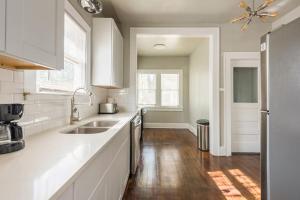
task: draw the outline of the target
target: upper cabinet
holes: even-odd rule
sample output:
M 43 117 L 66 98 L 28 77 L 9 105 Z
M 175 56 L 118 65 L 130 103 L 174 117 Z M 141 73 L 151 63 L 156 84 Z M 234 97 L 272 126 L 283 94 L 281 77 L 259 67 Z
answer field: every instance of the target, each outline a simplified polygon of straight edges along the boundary
M 5 7 L 6 9 L 6 0 L 0 0 L 0 52 L 3 51 L 4 51 L 5 47 L 5 27 L 6 11 Z
M 110 88 L 123 88 L 123 38 L 118 28 L 113 19 L 109 18 L 93 18 L 93 51 L 92 74 L 92 85 Z
M 0 57 L 1 64 L 2 64 L 18 68 L 33 68 L 31 69 L 39 68 L 62 69 L 64 65 L 64 0 L 6 0 L 6 7 L 1 6 L 1 18 L 0 26 L 2 27 L 3 14 L 2 9 L 6 8 L 5 13 L 5 24 L 6 29 L 5 34 L 5 52 Z M 0 4 L 3 5 L 3 0 L 0 0 Z M 30 63 L 34 63 L 34 65 L 30 65 Z

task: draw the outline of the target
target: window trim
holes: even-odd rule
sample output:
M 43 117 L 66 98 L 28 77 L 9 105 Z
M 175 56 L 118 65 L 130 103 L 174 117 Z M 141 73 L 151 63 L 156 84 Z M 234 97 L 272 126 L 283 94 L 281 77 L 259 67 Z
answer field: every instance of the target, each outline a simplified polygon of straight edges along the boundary
M 156 74 L 156 104 L 155 106 L 151 106 L 137 105 L 139 107 L 147 107 L 149 110 L 154 111 L 175 111 L 179 112 L 183 111 L 183 70 L 181 69 L 138 69 L 137 72 L 137 81 L 138 79 L 138 75 L 143 73 L 146 74 Z M 161 106 L 161 74 L 165 74 L 163 73 L 178 74 L 179 74 L 179 105 L 174 107 L 170 106 Z M 137 84 L 136 91 L 137 89 L 136 101 L 138 104 L 138 94 L 139 90 Z
M 85 32 L 86 30 L 86 58 L 85 79 L 85 86 L 83 86 L 87 89 L 91 89 L 91 76 L 90 78 L 91 70 L 91 28 L 83 18 L 71 4 L 68 0 L 64 0 L 64 14 L 67 13 Z M 64 95 L 72 95 L 73 91 L 60 90 L 54 89 L 48 89 L 44 88 L 43 87 L 41 91 L 39 86 L 37 83 L 37 72 L 35 71 L 24 71 L 24 92 L 28 92 L 34 94 L 43 94 Z

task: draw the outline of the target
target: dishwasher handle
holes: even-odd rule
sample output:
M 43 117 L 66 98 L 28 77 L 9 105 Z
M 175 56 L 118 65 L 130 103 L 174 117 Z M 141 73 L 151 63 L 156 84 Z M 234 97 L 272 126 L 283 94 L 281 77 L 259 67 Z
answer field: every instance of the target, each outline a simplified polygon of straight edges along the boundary
M 131 122 L 134 127 L 140 126 L 142 122 L 141 117 L 140 116 L 136 116 Z

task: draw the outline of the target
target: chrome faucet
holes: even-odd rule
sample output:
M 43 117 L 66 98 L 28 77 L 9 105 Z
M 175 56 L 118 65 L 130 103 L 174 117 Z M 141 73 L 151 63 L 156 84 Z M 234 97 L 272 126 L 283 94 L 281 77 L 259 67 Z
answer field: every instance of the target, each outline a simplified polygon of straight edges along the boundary
M 71 111 L 70 120 L 70 124 L 74 124 L 75 121 L 79 121 L 80 120 L 80 116 L 79 111 L 77 107 L 74 106 L 79 105 L 86 105 L 91 106 L 93 105 L 93 101 L 92 96 L 94 96 L 94 93 L 91 91 L 84 88 L 77 88 L 73 93 L 71 100 Z M 79 90 L 83 90 L 84 91 L 88 94 L 89 98 L 89 103 L 75 103 L 75 98 L 76 94 Z

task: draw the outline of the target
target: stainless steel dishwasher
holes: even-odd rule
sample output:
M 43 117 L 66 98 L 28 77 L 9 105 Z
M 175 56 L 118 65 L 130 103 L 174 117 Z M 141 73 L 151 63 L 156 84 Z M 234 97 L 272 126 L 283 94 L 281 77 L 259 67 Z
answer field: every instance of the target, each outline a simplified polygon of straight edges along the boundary
M 131 139 L 131 152 L 130 156 L 131 162 L 130 161 L 131 167 L 130 165 L 131 174 L 135 174 L 140 158 L 140 154 L 141 142 L 140 144 L 141 136 L 141 119 L 140 115 L 136 115 L 132 121 L 131 122 L 131 135 L 130 133 Z

